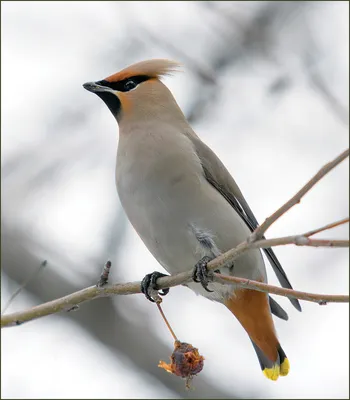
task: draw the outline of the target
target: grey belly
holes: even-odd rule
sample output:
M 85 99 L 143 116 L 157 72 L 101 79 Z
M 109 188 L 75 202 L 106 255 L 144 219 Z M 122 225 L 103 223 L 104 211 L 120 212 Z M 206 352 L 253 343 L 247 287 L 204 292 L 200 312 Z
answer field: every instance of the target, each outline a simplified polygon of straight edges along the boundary
M 134 192 L 133 196 L 124 201 L 121 195 L 121 201 L 130 221 L 149 250 L 162 266 L 171 274 L 191 270 L 200 259 L 206 255 L 214 257 L 236 246 L 247 238 L 250 233 L 249 229 L 229 203 L 204 179 L 200 184 L 192 188 L 181 186 L 167 190 L 142 190 Z M 221 273 L 252 279 L 261 279 L 266 282 L 266 274 L 263 260 L 259 250 L 251 250 L 235 260 L 233 266 L 228 266 L 221 269 Z M 209 287 L 215 293 L 208 293 L 197 282 L 186 285 L 197 293 L 216 301 L 222 301 L 228 294 L 232 294 L 233 286 L 210 283 Z

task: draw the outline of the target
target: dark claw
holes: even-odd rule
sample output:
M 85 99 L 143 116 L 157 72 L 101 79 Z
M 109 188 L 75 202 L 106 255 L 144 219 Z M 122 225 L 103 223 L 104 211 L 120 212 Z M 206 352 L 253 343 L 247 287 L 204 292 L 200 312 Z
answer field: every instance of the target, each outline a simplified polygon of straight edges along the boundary
M 149 290 L 151 289 L 155 290 L 159 290 L 156 282 L 158 278 L 168 276 L 170 276 L 156 271 L 154 272 L 146 275 L 141 282 L 141 290 L 144 294 L 147 299 L 152 302 L 155 302 L 149 294 Z M 168 294 L 170 289 L 166 288 L 159 291 L 160 295 L 164 296 Z
M 208 284 L 211 279 L 210 278 L 209 273 L 207 268 L 207 264 L 212 260 L 209 256 L 205 256 L 200 260 L 198 261 L 194 268 L 192 276 L 193 281 L 197 283 L 200 283 L 207 292 L 212 292 L 214 291 L 208 289 Z

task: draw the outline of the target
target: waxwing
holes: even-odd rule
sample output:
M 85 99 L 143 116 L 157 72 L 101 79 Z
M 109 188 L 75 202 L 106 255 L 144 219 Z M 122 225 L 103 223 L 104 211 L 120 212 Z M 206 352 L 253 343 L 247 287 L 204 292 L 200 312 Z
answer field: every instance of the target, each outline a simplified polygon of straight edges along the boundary
M 177 70 L 179 64 L 165 59 L 154 59 L 134 64 L 117 73 L 97 82 L 84 83 L 84 88 L 98 95 L 109 108 L 119 125 L 119 141 L 117 153 L 116 184 L 121 203 L 129 220 L 149 250 L 167 272 L 173 274 L 194 269 L 194 280 L 185 285 L 196 293 L 223 304 L 232 312 L 249 335 L 259 360 L 261 368 L 267 378 L 274 380 L 289 373 L 289 362 L 277 338 L 271 312 L 283 319 L 288 319 L 287 313 L 266 293 L 208 281 L 206 265 L 210 260 L 243 242 L 258 225 L 257 221 L 242 193 L 227 169 L 211 149 L 201 141 L 189 124 L 169 89 L 162 83 L 161 78 Z M 243 254 L 231 264 L 220 268 L 220 273 L 264 282 L 268 282 L 261 250 L 255 249 Z M 271 247 L 264 250 L 282 287 L 293 288 Z M 149 288 L 157 288 L 155 279 L 165 275 L 154 271 L 142 280 L 142 289 L 147 298 L 151 299 L 148 292 Z M 302 311 L 298 299 L 289 299 L 297 310 Z

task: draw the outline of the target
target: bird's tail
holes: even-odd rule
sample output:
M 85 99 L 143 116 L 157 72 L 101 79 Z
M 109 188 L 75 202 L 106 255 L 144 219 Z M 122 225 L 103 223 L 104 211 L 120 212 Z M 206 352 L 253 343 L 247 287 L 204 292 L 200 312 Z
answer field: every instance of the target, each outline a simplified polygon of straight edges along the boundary
M 288 375 L 290 367 L 289 361 L 285 353 L 282 348 L 279 344 L 277 350 L 278 354 L 277 358 L 274 362 L 269 359 L 256 344 L 255 344 L 252 339 L 252 343 L 256 352 L 261 368 L 265 376 L 269 379 L 273 380 L 277 380 L 279 376 L 284 376 Z
M 265 293 L 248 289 L 236 289 L 231 297 L 225 301 L 225 305 L 236 317 L 248 334 L 253 343 L 256 352 L 262 369 L 264 374 L 268 379 L 277 380 L 279 376 L 286 376 L 289 371 L 289 362 L 277 338 L 274 326 L 267 294 Z

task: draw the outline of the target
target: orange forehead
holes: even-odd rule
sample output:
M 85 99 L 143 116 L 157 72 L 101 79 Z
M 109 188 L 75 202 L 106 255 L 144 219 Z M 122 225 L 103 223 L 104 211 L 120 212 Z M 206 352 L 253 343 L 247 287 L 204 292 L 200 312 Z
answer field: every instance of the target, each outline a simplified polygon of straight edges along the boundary
M 123 70 L 114 74 L 109 76 L 110 77 L 105 78 L 106 81 L 111 82 L 116 82 L 129 78 L 140 75 L 142 74 L 139 71 L 131 69 L 126 69 L 128 70 Z
M 132 65 L 104 79 L 109 82 L 117 82 L 131 77 L 143 75 L 158 79 L 165 75 L 169 75 L 173 72 L 177 71 L 180 65 L 176 62 L 164 59 L 154 59 L 140 62 Z

